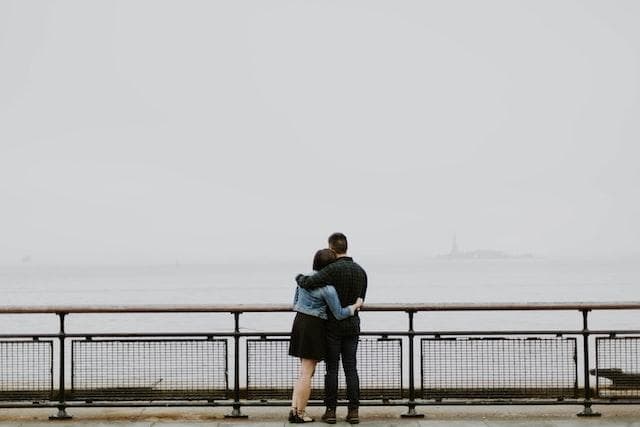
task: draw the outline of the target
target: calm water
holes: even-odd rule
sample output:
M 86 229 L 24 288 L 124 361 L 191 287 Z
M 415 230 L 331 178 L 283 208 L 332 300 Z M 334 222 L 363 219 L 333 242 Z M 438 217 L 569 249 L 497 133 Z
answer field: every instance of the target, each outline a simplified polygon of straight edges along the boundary
M 1 305 L 163 304 L 290 303 L 294 288 L 293 277 L 308 266 L 282 263 L 259 265 L 106 266 L 32 266 L 1 267 L 0 272 Z M 369 273 L 369 288 L 367 302 L 482 302 L 571 301 L 640 301 L 640 266 L 638 262 L 623 260 L 532 259 L 522 260 L 481 260 L 453 261 L 432 259 L 417 263 L 362 263 Z M 230 316 L 225 314 L 130 315 L 126 321 L 120 316 L 74 315 L 69 317 L 69 331 L 79 331 L 131 329 L 148 331 L 209 330 L 226 330 L 231 327 Z M 576 328 L 579 324 L 578 313 L 441 313 L 421 314 L 416 317 L 416 327 L 424 330 L 441 329 L 560 327 Z M 24 316 L 5 315 L 0 318 L 4 330 L 54 331 L 56 326 L 52 316 Z M 292 314 L 245 314 L 241 320 L 244 330 L 289 329 Z M 364 329 L 388 328 L 403 329 L 407 326 L 404 314 L 366 313 L 362 313 Z M 640 313 L 601 312 L 592 314 L 593 326 L 629 327 Z

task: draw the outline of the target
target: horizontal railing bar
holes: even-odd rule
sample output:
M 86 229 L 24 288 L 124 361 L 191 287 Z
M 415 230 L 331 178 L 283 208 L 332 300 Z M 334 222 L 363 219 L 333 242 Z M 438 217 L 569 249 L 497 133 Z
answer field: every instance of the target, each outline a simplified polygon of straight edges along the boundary
M 254 337 L 285 337 L 290 335 L 290 332 L 281 331 L 275 332 L 264 331 L 266 332 L 242 332 L 238 333 L 230 332 L 218 332 L 214 333 L 202 332 L 166 332 L 152 333 L 148 332 L 140 333 L 130 333 L 126 332 L 118 333 L 65 333 L 65 338 L 142 338 L 165 337 L 200 337 L 204 339 L 211 337 L 232 337 L 236 336 L 249 338 Z M 415 335 L 416 336 L 449 336 L 474 335 L 582 335 L 584 331 L 578 330 L 521 330 L 516 331 L 417 331 L 413 332 L 403 331 L 363 331 L 358 335 L 365 336 L 386 336 L 399 337 Z M 23 338 L 27 339 L 38 338 L 59 338 L 63 336 L 59 334 L 0 334 L 0 339 L 5 338 Z M 601 331 L 602 335 L 619 334 L 624 332 L 615 331 Z M 628 330 L 623 333 L 629 333 Z
M 118 337 L 123 338 L 131 337 L 129 338 L 146 337 L 150 338 L 157 337 L 200 337 L 204 339 L 208 337 L 231 337 L 235 336 L 235 332 L 220 332 L 212 333 L 204 332 L 174 332 L 152 333 L 144 332 L 146 333 L 69 333 L 64 335 L 68 338 L 84 338 L 88 337 L 95 338 L 114 338 Z
M 489 335 L 493 336 L 498 335 L 583 335 L 583 330 L 513 330 L 509 331 L 415 331 L 411 332 L 405 331 L 360 331 L 359 336 L 409 336 L 413 335 L 418 336 L 446 336 L 469 335 Z M 240 337 L 259 337 L 263 336 L 267 337 L 288 336 L 291 332 L 255 332 L 247 333 L 243 332 L 238 334 Z M 603 331 L 602 334 L 617 334 L 622 332 L 612 331 Z
M 431 401 L 416 400 L 412 403 L 421 406 L 504 406 L 508 405 L 517 406 L 562 405 L 584 405 L 584 400 L 566 399 L 561 401 L 555 400 L 460 400 Z M 79 403 L 69 400 L 65 406 L 69 408 L 80 408 L 103 407 L 107 408 L 120 407 L 138 408 L 143 407 L 230 407 L 234 405 L 234 401 L 228 400 L 209 402 L 200 401 L 196 402 L 187 401 L 173 402 L 152 401 L 148 402 L 111 402 Z M 36 404 L 28 403 L 0 404 L 0 409 L 48 409 L 57 407 L 59 403 L 51 402 L 44 402 Z M 290 405 L 290 401 L 242 401 L 239 406 L 246 407 L 286 407 Z M 391 400 L 386 402 L 379 400 L 361 401 L 359 406 L 407 406 L 407 399 L 401 401 Z M 596 405 L 640 405 L 640 400 L 610 400 L 592 399 L 591 404 Z M 309 401 L 308 406 L 325 406 L 323 401 Z M 339 401 L 338 406 L 348 406 L 348 401 Z
M 221 332 L 213 333 L 199 332 L 153 333 L 128 333 L 65 333 L 63 337 L 70 338 L 106 338 L 117 337 L 124 338 L 129 337 L 133 338 L 142 337 L 148 338 L 157 337 L 200 337 L 204 339 L 210 337 L 232 337 L 236 334 L 232 332 Z M 17 339 L 15 338 L 33 339 L 62 338 L 63 334 L 0 334 L 0 339 L 8 338 Z M 249 335 L 252 336 L 259 336 L 263 334 L 261 333 Z M 283 334 L 288 335 L 288 332 Z
M 425 406 L 428 405 L 438 406 L 483 405 L 581 405 L 585 402 L 581 400 L 565 400 L 561 401 L 553 400 L 524 400 L 501 400 L 489 401 L 479 400 L 468 403 L 464 401 L 447 401 L 440 402 L 415 400 L 416 404 Z M 169 402 L 165 403 L 153 402 L 120 402 L 116 403 L 108 402 L 103 402 L 83 404 L 69 402 L 67 408 L 98 407 L 170 407 L 193 406 L 205 407 L 212 406 L 234 406 L 234 401 L 219 401 L 214 402 Z M 242 400 L 239 406 L 246 407 L 289 407 L 292 402 L 284 400 L 277 401 Z M 360 400 L 359 406 L 407 406 L 409 400 L 390 400 L 386 402 L 379 400 Z M 307 406 L 325 406 L 324 402 L 319 400 L 307 402 Z M 339 401 L 337 406 L 348 406 L 348 401 Z M 632 403 L 640 404 L 640 400 Z
M 244 337 L 284 337 L 289 336 L 290 332 L 279 331 L 275 332 L 264 331 L 266 332 L 242 332 L 238 333 L 230 332 L 160 332 L 156 333 L 150 332 L 139 333 L 135 332 L 107 333 L 67 333 L 63 335 L 67 338 L 143 338 L 166 337 L 200 337 L 204 339 L 211 337 L 217 337 L 226 338 L 235 336 Z M 464 336 L 468 335 L 479 336 L 499 336 L 536 335 L 582 335 L 586 332 L 582 330 L 514 330 L 496 331 L 492 330 L 470 331 L 460 330 L 456 331 L 416 331 L 412 332 L 404 331 L 361 331 L 360 336 L 389 336 L 393 337 L 418 336 Z M 44 339 L 61 338 L 62 334 L 0 334 L 0 339 L 17 339 L 21 338 L 28 339 Z M 588 330 L 587 335 L 613 335 L 640 334 L 640 330 Z
M 584 405 L 584 400 L 541 400 L 540 401 L 534 400 L 528 400 L 524 399 L 520 400 L 472 400 L 470 399 L 466 401 L 461 400 L 425 401 L 416 400 L 415 404 L 419 406 L 489 406 L 520 405 L 569 405 Z
M 388 336 L 392 337 L 407 336 L 439 336 L 470 335 L 561 335 L 583 335 L 583 330 L 515 330 L 511 331 L 415 331 L 411 332 L 405 331 L 360 331 L 359 336 Z M 248 333 L 242 332 L 237 336 L 246 337 L 269 337 L 288 336 L 291 332 L 254 332 Z M 614 331 L 606 331 L 601 334 L 617 334 L 620 332 Z
M 193 313 L 197 312 L 210 313 L 220 312 L 231 313 L 266 312 L 292 312 L 292 305 L 272 304 L 259 304 L 255 305 L 235 304 L 233 305 L 122 305 L 80 306 L 0 306 L 0 314 L 17 314 L 94 313 L 166 313 L 170 312 L 183 313 Z M 541 310 L 627 310 L 640 309 L 640 302 L 529 302 L 527 303 L 430 303 L 408 304 L 402 303 L 368 304 L 363 307 L 362 311 L 385 311 L 389 312 L 408 311 L 416 312 L 423 311 L 518 311 Z
M 58 338 L 62 335 L 58 334 L 0 334 L 0 339 L 8 338 L 17 339 L 15 338 L 34 339 L 43 339 L 41 338 L 48 339 Z
M 449 336 L 472 335 L 488 335 L 492 336 L 507 335 L 511 336 L 514 335 L 583 335 L 583 330 L 510 330 L 508 331 L 417 331 L 413 332 L 413 335 L 420 336 Z
M 512 330 L 508 331 L 415 331 L 411 332 L 405 331 L 360 331 L 359 336 L 389 336 L 393 337 L 406 336 L 445 336 L 468 335 L 561 335 L 581 335 L 585 332 L 581 330 Z M 269 337 L 288 336 L 291 332 L 241 332 L 237 336 L 246 337 Z M 601 334 L 618 334 L 623 332 L 613 331 L 602 331 Z M 629 331 L 624 332 L 629 334 Z M 593 335 L 593 332 L 588 333 Z

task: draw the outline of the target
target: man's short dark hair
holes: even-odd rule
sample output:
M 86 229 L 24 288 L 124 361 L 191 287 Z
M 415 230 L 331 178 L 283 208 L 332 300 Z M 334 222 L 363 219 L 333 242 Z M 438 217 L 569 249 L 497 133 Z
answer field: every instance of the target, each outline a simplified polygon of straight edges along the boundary
M 328 240 L 329 248 L 338 254 L 346 254 L 348 247 L 347 240 L 346 236 L 342 233 L 334 233 L 329 236 Z

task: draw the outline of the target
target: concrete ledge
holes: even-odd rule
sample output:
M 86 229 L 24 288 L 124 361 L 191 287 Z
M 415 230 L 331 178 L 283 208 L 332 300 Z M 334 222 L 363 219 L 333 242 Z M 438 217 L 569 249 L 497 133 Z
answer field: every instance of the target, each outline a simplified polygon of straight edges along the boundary
M 418 412 L 426 414 L 424 419 L 402 419 L 399 415 L 405 412 L 406 408 L 385 407 L 361 408 L 361 424 L 373 426 L 425 426 L 438 427 L 535 426 L 544 427 L 615 426 L 640 427 L 640 406 L 602 406 L 594 407 L 604 415 L 598 418 L 579 418 L 575 415 L 582 407 L 565 406 L 559 407 L 506 407 L 502 406 L 464 407 L 429 407 L 417 408 Z M 287 408 L 243 408 L 242 413 L 249 415 L 248 419 L 231 420 L 223 417 L 231 410 L 227 408 L 143 408 L 136 409 L 108 408 L 80 408 L 69 410 L 70 415 L 74 416 L 73 420 L 57 421 L 48 421 L 48 416 L 56 412 L 50 408 L 22 410 L 6 409 L 0 410 L 0 426 L 93 426 L 122 425 L 144 427 L 212 426 L 216 427 L 249 425 L 254 426 L 291 426 L 286 420 Z M 349 426 L 344 420 L 347 408 L 338 408 L 338 425 Z M 318 420 L 323 411 L 321 407 L 311 407 L 308 412 Z M 326 425 L 319 421 L 311 425 L 320 426 Z

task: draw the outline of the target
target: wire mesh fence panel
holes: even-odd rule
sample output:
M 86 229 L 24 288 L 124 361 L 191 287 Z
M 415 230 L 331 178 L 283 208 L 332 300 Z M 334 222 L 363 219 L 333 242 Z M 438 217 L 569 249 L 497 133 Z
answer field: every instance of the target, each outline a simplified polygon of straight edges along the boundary
M 289 339 L 247 339 L 247 399 L 290 399 L 294 383 L 298 376 L 300 364 L 299 359 L 288 355 Z M 402 339 L 359 339 L 357 355 L 357 363 L 361 393 L 361 399 L 393 399 L 402 397 Z M 324 378 L 326 371 L 325 362 L 319 362 L 312 380 L 312 399 L 322 399 L 324 395 Z M 339 399 L 346 399 L 346 382 L 341 363 L 339 369 Z
M 287 399 L 291 397 L 293 386 L 298 374 L 300 366 L 299 359 L 288 355 L 289 339 L 246 339 L 247 368 L 246 373 L 247 399 Z M 316 373 L 312 378 L 312 393 L 323 385 L 317 365 Z
M 433 338 L 422 338 L 421 345 L 422 392 L 425 399 L 458 398 L 568 398 L 577 396 L 576 338 L 453 338 L 449 339 Z
M 358 370 L 362 399 L 401 399 L 403 386 L 402 379 L 403 375 L 402 366 L 402 340 L 398 338 L 380 338 L 378 339 L 362 339 L 359 344 L 358 351 Z
M 227 340 L 179 340 L 72 340 L 72 398 L 130 400 L 223 399 L 227 397 L 228 388 L 227 369 Z
M 52 370 L 53 358 L 53 347 L 51 341 L 19 341 L 0 341 L 0 400 L 42 400 L 51 398 L 53 389 L 53 374 Z
M 614 398 L 636 399 L 640 398 L 640 337 L 596 337 L 596 368 L 590 373 L 597 376 L 597 393 L 599 397 L 616 399 Z

